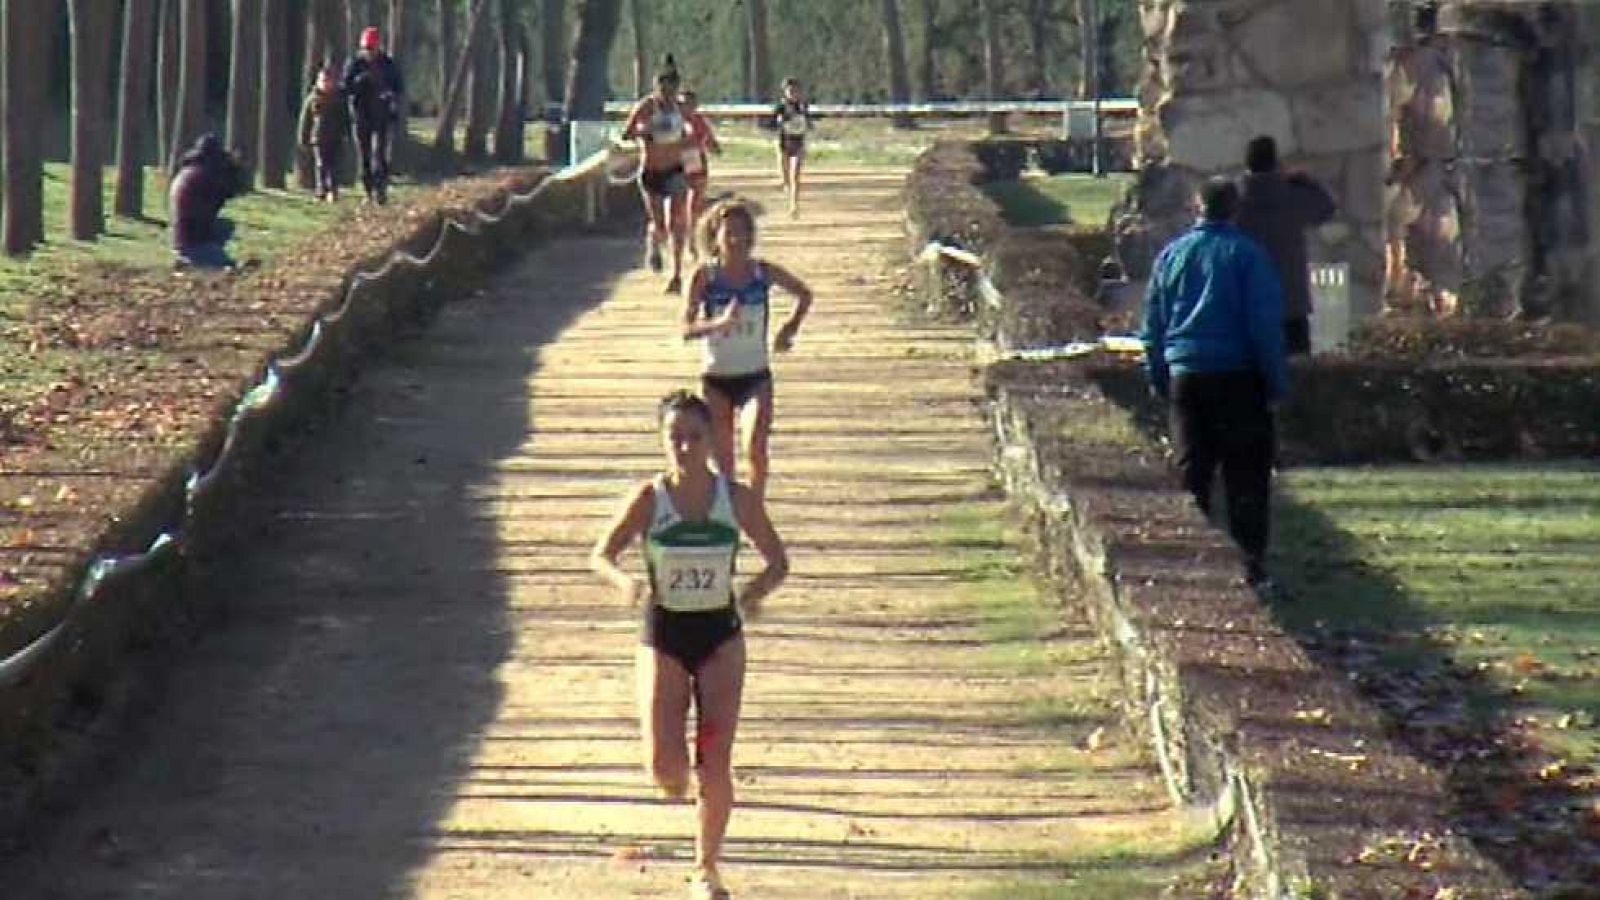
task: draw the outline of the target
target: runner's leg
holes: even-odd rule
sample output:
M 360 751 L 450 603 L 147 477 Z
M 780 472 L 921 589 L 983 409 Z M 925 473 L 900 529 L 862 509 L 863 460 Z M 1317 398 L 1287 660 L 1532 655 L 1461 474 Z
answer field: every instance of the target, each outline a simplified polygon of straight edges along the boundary
M 688 711 L 691 698 L 690 676 L 678 661 L 652 647 L 640 645 L 635 652 L 639 711 L 646 755 L 645 766 L 653 780 L 669 797 L 682 798 L 689 789 L 690 765 L 686 737 Z
M 704 390 L 704 397 L 712 413 L 712 450 L 713 460 L 719 472 L 731 480 L 736 480 L 735 432 L 737 411 L 728 397 L 718 390 Z
M 743 635 L 736 635 L 721 645 L 702 666 L 697 681 L 696 765 L 699 782 L 699 832 L 696 844 L 696 867 L 703 871 L 715 872 L 734 803 L 734 788 L 731 771 L 731 754 L 740 713 L 746 661 Z
M 764 497 L 770 469 L 769 462 L 769 440 L 774 411 L 774 401 L 773 382 L 769 379 L 751 398 L 750 405 L 754 409 L 747 414 L 748 419 L 745 431 L 747 438 L 747 456 L 750 468 L 750 487 L 759 496 Z

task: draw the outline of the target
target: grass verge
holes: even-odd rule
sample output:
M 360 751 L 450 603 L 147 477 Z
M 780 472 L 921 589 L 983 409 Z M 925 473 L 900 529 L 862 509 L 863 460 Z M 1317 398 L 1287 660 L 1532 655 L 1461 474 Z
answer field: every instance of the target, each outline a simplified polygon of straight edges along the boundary
M 1007 221 L 1016 227 L 1035 227 L 1057 225 L 1076 225 L 1103 229 L 1109 218 L 1112 207 L 1121 200 L 1131 183 L 1132 176 L 1127 173 L 1111 173 L 1103 177 L 1077 173 L 1050 175 L 1026 172 L 1022 178 L 1014 181 L 998 181 L 986 183 L 983 187 L 1000 206 Z

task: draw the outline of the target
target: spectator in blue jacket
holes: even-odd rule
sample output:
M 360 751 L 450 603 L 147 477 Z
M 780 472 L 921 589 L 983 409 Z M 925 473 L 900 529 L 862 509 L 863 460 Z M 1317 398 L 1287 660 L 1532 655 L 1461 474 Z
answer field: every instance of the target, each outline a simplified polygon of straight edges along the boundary
M 1266 249 L 1231 223 L 1239 204 L 1239 191 L 1232 181 L 1213 178 L 1201 190 L 1202 218 L 1196 226 L 1167 245 L 1157 257 L 1149 284 L 1142 331 L 1148 376 L 1154 392 L 1169 403 L 1177 462 L 1185 484 L 1202 511 L 1210 515 L 1214 473 L 1221 468 L 1231 534 L 1243 552 L 1249 582 L 1259 584 L 1265 577 L 1264 564 L 1270 527 L 1271 474 L 1275 455 L 1274 407 L 1287 391 L 1287 371 L 1283 326 L 1283 294 L 1276 268 Z

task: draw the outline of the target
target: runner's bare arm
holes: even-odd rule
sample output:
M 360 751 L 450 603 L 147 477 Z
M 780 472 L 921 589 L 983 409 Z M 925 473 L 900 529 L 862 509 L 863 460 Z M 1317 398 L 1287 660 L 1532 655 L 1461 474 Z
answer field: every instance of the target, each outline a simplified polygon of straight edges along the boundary
M 651 104 L 649 98 L 644 98 L 637 103 L 627 118 L 622 135 L 623 139 L 641 138 L 645 136 L 644 124 L 648 119 L 648 110 Z
M 702 267 L 695 272 L 685 295 L 686 299 L 682 317 L 683 339 L 687 341 L 724 332 L 737 321 L 737 304 L 730 304 L 719 317 L 707 320 L 700 318 L 700 311 L 704 303 L 707 277 L 706 269 Z
M 797 302 L 795 308 L 775 336 L 774 345 L 779 352 L 785 352 L 791 348 L 800 327 L 810 310 L 814 296 L 806 284 L 781 266 L 764 260 L 763 265 L 771 281 L 776 285 L 795 297 Z
M 619 555 L 648 528 L 654 500 L 652 483 L 643 481 L 630 495 L 625 504 L 596 542 L 590 556 L 590 566 L 592 571 L 622 594 L 632 604 L 642 598 L 642 585 L 638 579 L 621 569 L 617 562 Z
M 730 486 L 735 514 L 740 526 L 766 564 L 764 569 L 747 583 L 739 593 L 738 602 L 752 618 L 759 613 L 762 600 L 776 590 L 788 576 L 789 562 L 785 545 L 770 521 L 762 498 L 745 485 L 733 482 Z

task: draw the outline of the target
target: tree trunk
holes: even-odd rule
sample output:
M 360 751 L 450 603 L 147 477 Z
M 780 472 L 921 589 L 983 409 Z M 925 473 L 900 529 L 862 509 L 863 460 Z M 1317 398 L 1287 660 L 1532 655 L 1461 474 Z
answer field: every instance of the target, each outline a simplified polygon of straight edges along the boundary
M 103 128 L 107 119 L 108 61 L 111 45 L 110 15 L 116 8 L 100 0 L 70 0 L 68 9 L 71 35 L 71 174 L 69 190 L 69 233 L 74 240 L 93 240 L 105 230 L 103 161 L 105 150 Z
M 468 71 L 476 48 L 475 38 L 481 31 L 480 25 L 489 6 L 488 0 L 476 0 L 466 29 L 467 40 L 462 49 L 439 115 L 434 138 L 434 147 L 437 152 L 448 153 L 454 150 L 454 126 L 461 109 Z
M 169 171 L 175 171 L 178 158 L 204 127 L 205 72 L 206 52 L 206 1 L 202 0 L 181 0 L 180 15 L 180 59 L 177 107 L 177 118 L 172 132 L 173 146 L 168 159 Z
M 534 82 L 532 42 L 527 28 L 520 25 L 517 30 L 518 60 L 518 107 L 521 113 L 516 122 L 516 142 L 518 147 L 524 147 L 526 142 L 527 121 L 530 112 L 534 109 L 533 86 Z
M 178 121 L 177 103 L 181 49 L 179 10 L 180 0 L 159 0 L 161 8 L 158 26 L 157 83 L 156 87 L 158 156 L 162 160 L 169 160 L 174 153 L 176 140 L 173 133 Z
M 917 7 L 922 26 L 922 41 L 919 47 L 918 64 L 918 80 L 923 100 L 934 100 L 940 93 L 935 65 L 935 38 L 937 33 L 936 0 L 913 0 Z
M 772 99 L 757 96 L 754 85 L 751 45 L 747 37 L 739 42 L 739 55 L 740 98 L 747 102 L 758 102 Z
M 1050 29 L 1056 17 L 1053 0 L 1029 0 L 1027 10 L 1027 20 L 1030 38 L 1029 69 L 1028 81 L 1033 94 L 1041 99 L 1051 94 L 1049 74 L 1049 53 Z
M 1000 41 L 999 0 L 980 0 L 984 49 L 985 94 L 987 99 L 998 100 L 1003 97 L 1003 60 Z M 988 118 L 989 131 L 994 134 L 1007 133 L 1007 116 L 1003 113 L 991 113 Z
M 128 0 L 123 21 L 123 44 L 121 49 L 116 154 L 117 176 L 113 210 L 120 216 L 138 218 L 143 216 L 144 168 L 146 158 L 144 140 L 148 108 L 150 67 L 156 0 Z
M 387 39 L 390 53 L 404 68 L 410 58 L 412 36 L 407 8 L 409 0 L 387 0 Z M 415 156 L 409 131 L 409 118 L 412 86 L 408 81 L 406 94 L 398 105 L 391 140 L 391 168 L 398 164 L 409 165 Z
M 1097 19 L 1094 0 L 1076 0 L 1076 13 L 1080 41 L 1079 80 L 1077 95 L 1079 99 L 1090 99 L 1095 94 L 1094 77 L 1097 59 L 1097 45 L 1098 29 L 1093 25 Z
M 471 55 L 470 82 L 467 98 L 467 122 L 463 143 L 463 156 L 469 160 L 480 161 L 488 158 L 488 136 L 496 117 L 494 108 L 495 90 L 498 80 L 494 54 L 496 42 L 491 41 L 491 18 L 486 15 L 475 21 L 475 30 L 469 41 L 475 49 Z
M 566 95 L 565 81 L 567 42 L 565 14 L 566 0 L 543 0 L 541 27 L 541 54 L 546 105 L 563 103 Z
M 619 24 L 621 0 L 579 0 L 577 8 L 577 23 L 565 101 L 566 117 L 569 122 L 580 120 L 598 121 L 603 119 L 609 52 Z
M 367 23 L 364 19 L 363 4 L 358 0 L 335 0 L 340 9 L 344 35 L 346 39 L 341 45 L 341 49 L 349 53 L 362 29 Z
M 42 130 L 38 127 L 47 75 L 41 62 L 47 57 L 39 36 L 49 32 L 56 10 L 48 0 L 4 0 L 3 19 L 0 23 L 0 63 L 3 67 L 4 135 L 4 178 L 3 219 L 0 224 L 6 254 L 24 255 L 43 238 L 42 197 Z
M 247 164 L 253 167 L 257 158 L 257 133 L 260 123 L 260 102 L 261 84 L 259 60 L 261 19 L 258 0 L 233 0 L 233 18 L 231 26 L 230 68 L 227 113 L 227 146 L 239 152 Z
M 519 162 L 523 155 L 519 125 L 524 116 L 524 109 L 518 87 L 519 71 L 517 0 L 499 0 L 501 15 L 499 32 L 500 62 L 499 108 L 494 137 L 494 153 L 497 161 L 508 164 Z
M 748 42 L 750 49 L 752 92 L 761 100 L 771 99 L 773 90 L 768 37 L 766 0 L 745 0 L 748 17 Z
M 455 69 L 457 59 L 455 55 L 456 33 L 456 10 L 457 0 L 437 0 L 436 9 L 436 16 L 438 24 L 438 59 L 439 65 L 436 104 L 436 115 L 441 115 L 448 99 L 448 92 Z
M 290 73 L 290 55 L 288 45 L 288 0 L 261 0 L 260 17 L 262 71 L 260 117 L 257 154 L 261 183 L 268 188 L 283 189 L 286 185 L 285 173 L 288 166 L 286 152 L 294 142 L 289 136 L 294 126 L 289 123 L 288 88 Z
M 905 53 L 904 38 L 898 0 L 881 0 L 881 7 L 887 65 L 889 100 L 894 103 L 904 104 L 910 102 L 910 87 Z M 910 115 L 901 112 L 891 118 L 895 128 L 914 128 L 914 121 Z
M 634 96 L 641 97 L 653 91 L 653 81 L 651 77 L 648 43 L 647 12 L 647 0 L 629 0 L 634 41 Z

